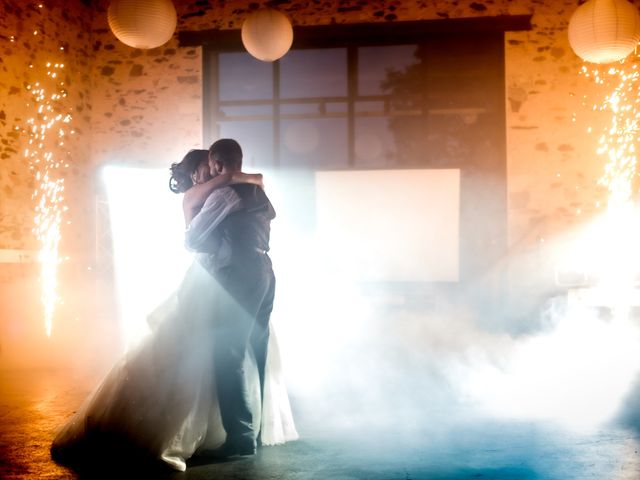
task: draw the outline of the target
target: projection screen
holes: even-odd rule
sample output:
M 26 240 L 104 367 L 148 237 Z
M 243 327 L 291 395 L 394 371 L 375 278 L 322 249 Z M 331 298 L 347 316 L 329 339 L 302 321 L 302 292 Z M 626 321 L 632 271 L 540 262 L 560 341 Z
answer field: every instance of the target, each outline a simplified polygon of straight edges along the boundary
M 459 272 L 460 169 L 408 169 L 404 170 L 338 171 L 323 171 L 315 173 L 317 234 L 332 269 L 340 270 L 365 282 L 458 282 Z

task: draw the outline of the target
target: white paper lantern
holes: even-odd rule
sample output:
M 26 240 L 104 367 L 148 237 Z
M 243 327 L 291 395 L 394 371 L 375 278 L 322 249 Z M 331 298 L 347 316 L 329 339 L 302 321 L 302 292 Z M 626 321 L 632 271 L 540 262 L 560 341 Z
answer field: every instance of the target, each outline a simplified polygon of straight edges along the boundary
M 287 53 L 291 46 L 293 41 L 293 29 L 291 23 L 285 14 L 270 8 L 264 8 L 254 12 L 244 21 L 241 31 L 242 42 L 247 51 L 256 58 L 263 61 L 274 61 L 280 58 Z
M 153 48 L 163 45 L 173 36 L 177 23 L 177 13 L 171 0 L 112 0 L 108 9 L 108 23 L 115 36 L 123 43 L 134 48 L 147 49 Z
M 621 60 L 633 52 L 640 39 L 640 15 L 634 5 L 625 0 L 590 0 L 577 8 L 570 20 L 568 29 L 569 43 L 576 54 L 584 60 L 595 63 L 609 63 Z

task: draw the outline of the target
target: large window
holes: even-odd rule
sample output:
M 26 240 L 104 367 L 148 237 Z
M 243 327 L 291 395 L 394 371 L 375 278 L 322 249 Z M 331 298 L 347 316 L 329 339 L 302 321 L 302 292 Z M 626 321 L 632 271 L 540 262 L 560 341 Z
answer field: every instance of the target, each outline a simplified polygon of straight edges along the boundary
M 217 73 L 206 85 L 208 128 L 204 135 L 206 143 L 221 136 L 238 138 L 245 147 L 248 165 L 310 168 L 315 169 L 424 167 L 459 166 L 468 162 L 476 149 L 488 142 L 502 150 L 504 143 L 503 120 L 504 106 L 502 34 L 480 36 L 434 35 L 428 43 L 395 45 L 292 50 L 277 63 L 263 63 L 243 52 L 208 51 L 206 61 L 216 67 L 206 69 Z

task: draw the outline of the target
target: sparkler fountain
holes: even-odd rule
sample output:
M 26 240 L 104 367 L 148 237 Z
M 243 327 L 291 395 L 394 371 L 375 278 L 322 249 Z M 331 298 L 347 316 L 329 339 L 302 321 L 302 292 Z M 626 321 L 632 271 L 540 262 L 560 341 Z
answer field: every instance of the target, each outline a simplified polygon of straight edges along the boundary
M 637 247 L 640 236 L 637 226 L 637 214 L 633 199 L 634 181 L 636 177 L 637 159 L 636 143 L 640 132 L 640 96 L 638 92 L 640 76 L 637 65 L 631 60 L 625 60 L 616 66 L 596 67 L 590 70 L 584 65 L 581 73 L 609 92 L 600 103 L 594 103 L 591 109 L 600 111 L 610 116 L 610 121 L 599 134 L 597 155 L 606 159 L 604 173 L 598 182 L 608 190 L 608 200 L 606 212 L 600 224 L 597 243 L 593 243 L 594 253 L 599 260 L 596 266 L 599 277 L 598 289 L 603 298 L 607 299 L 616 318 L 626 318 L 631 303 L 635 278 L 639 267 Z
M 28 65 L 29 73 L 37 79 L 26 85 L 29 97 L 26 107 L 27 114 L 26 125 L 23 130 L 28 139 L 24 154 L 34 175 L 36 186 L 32 197 L 36 200 L 34 233 L 40 245 L 38 260 L 40 264 L 40 278 L 46 335 L 51 337 L 55 307 L 60 301 L 57 291 L 57 276 L 59 263 L 64 260 L 60 255 L 59 248 L 64 214 L 69 208 L 65 205 L 64 188 L 64 172 L 68 165 L 65 158 L 68 154 L 65 144 L 66 137 L 74 133 L 70 125 L 72 120 L 71 110 L 66 104 L 67 92 L 63 74 L 65 63 L 48 61 L 39 64 L 34 62 Z M 65 54 L 65 46 L 59 46 L 60 56 Z M 34 37 L 41 32 L 36 28 L 33 32 Z M 41 9 L 45 6 L 41 3 L 36 6 Z

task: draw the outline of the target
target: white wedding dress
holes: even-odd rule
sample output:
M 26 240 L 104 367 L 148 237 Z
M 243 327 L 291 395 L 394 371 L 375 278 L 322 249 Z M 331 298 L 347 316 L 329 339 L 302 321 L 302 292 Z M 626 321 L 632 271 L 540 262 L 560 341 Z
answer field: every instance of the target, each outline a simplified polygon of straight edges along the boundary
M 189 269 L 179 289 L 147 318 L 153 332 L 118 362 L 98 387 L 57 434 L 52 445 L 52 455 L 59 461 L 103 453 L 94 450 L 108 450 L 115 445 L 123 450 L 141 453 L 146 457 L 156 458 L 181 471 L 186 470 L 186 462 L 197 450 L 217 448 L 225 439 L 216 395 L 213 360 L 213 338 L 216 334 L 215 321 L 210 316 L 221 288 L 196 259 Z M 253 354 L 246 355 L 245 368 L 249 389 L 253 398 L 252 406 L 254 431 L 260 427 L 262 446 L 279 444 L 298 438 L 283 377 L 276 337 L 271 327 L 265 376 L 263 407 L 261 413 L 258 375 Z

